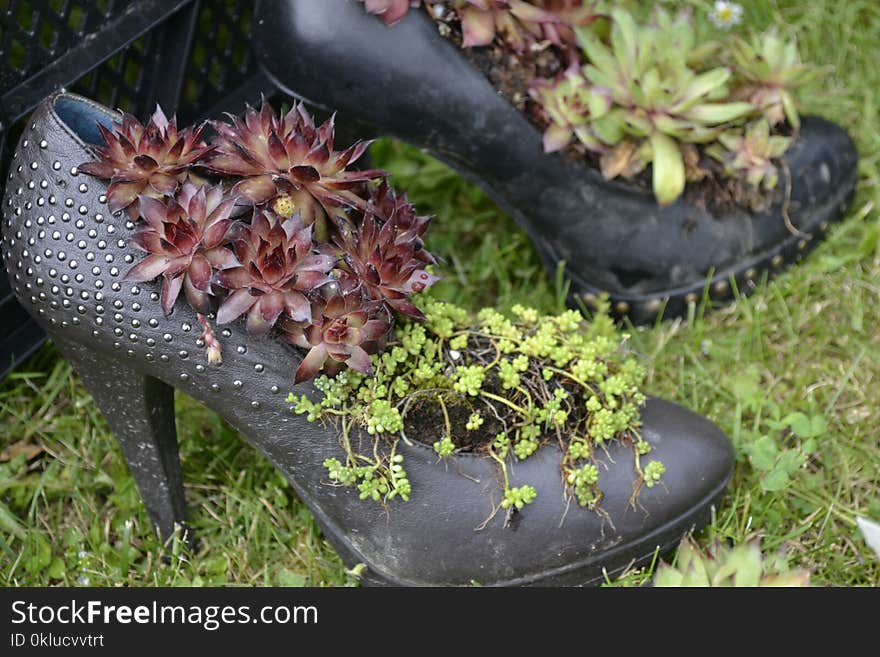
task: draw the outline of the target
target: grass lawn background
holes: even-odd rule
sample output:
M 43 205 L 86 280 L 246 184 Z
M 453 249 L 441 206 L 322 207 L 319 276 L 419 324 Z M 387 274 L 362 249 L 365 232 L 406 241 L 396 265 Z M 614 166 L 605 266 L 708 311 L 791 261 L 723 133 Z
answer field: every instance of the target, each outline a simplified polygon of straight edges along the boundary
M 880 122 L 877 117 L 880 100 L 880 5 L 874 0 L 744 1 L 745 21 L 738 31 L 777 25 L 784 33 L 797 34 L 805 60 L 833 65 L 836 72 L 804 91 L 805 109 L 841 122 L 857 139 L 861 157 L 859 194 L 845 222 L 833 228 L 826 242 L 801 265 L 769 284 L 761 282 L 752 297 L 710 313 L 704 305 L 695 306 L 689 319 L 629 330 L 632 345 L 649 367 L 648 391 L 686 405 L 716 421 L 732 438 L 738 455 L 734 480 L 711 525 L 697 536 L 704 546 L 716 537 L 737 542 L 761 534 L 765 551 L 784 549 L 792 566 L 812 569 L 814 584 L 880 586 L 880 568 L 855 527 L 856 514 L 880 520 L 880 244 Z M 95 405 L 67 364 L 49 344 L 0 385 L 0 585 L 339 585 L 353 582 L 283 477 L 214 414 L 180 393 L 177 398 L 179 435 L 191 524 L 200 540 L 192 553 L 177 542 L 172 549 L 178 558 L 165 561 L 121 455 Z M 473 308 L 528 304 L 547 312 L 560 309 L 561 286 L 544 273 L 531 243 L 490 201 L 444 166 L 401 144 L 381 140 L 373 148 L 374 163 L 389 170 L 421 210 L 437 215 L 427 245 L 447 260 L 434 295 Z M 617 584 L 636 584 L 650 577 L 649 569 L 626 574 Z M 707 2 L 691 2 L 708 34 Z

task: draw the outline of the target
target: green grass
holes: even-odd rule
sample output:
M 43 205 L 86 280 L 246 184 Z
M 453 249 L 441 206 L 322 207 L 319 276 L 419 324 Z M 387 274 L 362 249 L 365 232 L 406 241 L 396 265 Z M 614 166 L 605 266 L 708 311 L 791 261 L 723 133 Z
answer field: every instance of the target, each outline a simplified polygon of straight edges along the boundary
M 807 59 L 837 67 L 835 75 L 807 90 L 808 108 L 841 122 L 856 136 L 861 154 L 859 194 L 850 215 L 801 266 L 767 284 L 762 282 L 752 296 L 710 313 L 699 305 L 690 319 L 630 330 L 632 343 L 649 367 L 649 392 L 677 401 L 711 418 L 731 436 L 738 452 L 735 478 L 711 525 L 698 536 L 703 545 L 717 537 L 739 541 L 760 533 L 766 550 L 785 548 L 792 566 L 811 568 L 815 584 L 880 586 L 880 568 L 855 527 L 856 514 L 880 520 L 880 253 L 880 168 L 880 71 L 873 53 L 880 34 L 880 7 L 873 0 L 786 2 L 744 2 L 748 22 L 760 28 L 772 24 L 797 35 Z M 173 559 L 163 559 L 132 481 L 100 414 L 69 366 L 48 345 L 0 387 L 0 584 L 181 585 L 344 585 L 351 579 L 283 478 L 214 414 L 182 395 L 178 398 L 178 421 L 191 522 L 200 541 L 192 552 L 176 542 Z M 481 194 L 438 163 L 397 143 L 379 142 L 372 155 L 423 210 L 438 215 L 428 245 L 447 259 L 436 294 L 472 308 L 526 303 L 548 311 L 559 306 L 559 285 L 544 273 L 529 240 Z M 629 573 L 621 584 L 644 582 L 649 571 Z

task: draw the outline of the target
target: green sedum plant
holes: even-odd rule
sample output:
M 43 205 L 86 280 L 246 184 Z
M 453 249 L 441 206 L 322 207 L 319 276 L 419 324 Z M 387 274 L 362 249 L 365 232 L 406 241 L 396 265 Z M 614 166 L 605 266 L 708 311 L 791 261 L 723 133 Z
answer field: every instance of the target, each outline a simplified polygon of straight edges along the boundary
M 344 457 L 326 461 L 330 482 L 359 487 L 362 497 L 383 501 L 409 498 L 411 488 L 397 447 L 400 441 L 418 440 L 432 446 L 440 460 L 467 449 L 497 461 L 503 487 L 499 508 L 513 513 L 534 501 L 538 492 L 528 484 L 511 487 L 507 466 L 530 456 L 544 444 L 556 444 L 563 454 L 561 475 L 572 498 L 581 505 L 597 509 L 603 497 L 600 482 L 602 447 L 617 440 L 633 449 L 637 490 L 657 484 L 666 468 L 662 463 L 645 459 L 652 448 L 639 434 L 644 368 L 623 351 L 623 343 L 607 313 L 608 300 L 599 302 L 603 312 L 588 323 L 579 312 L 571 310 L 555 316 L 541 316 L 533 309 L 515 306 L 511 318 L 490 308 L 482 310 L 475 318 L 456 306 L 427 298 L 420 301 L 426 322 L 403 324 L 382 355 L 374 355 L 372 377 L 347 369 L 334 377 L 320 376 L 314 383 L 323 396 L 315 401 L 304 395 L 288 397 L 295 413 L 306 415 L 309 421 L 330 421 L 338 426 Z M 417 423 L 425 414 L 442 419 L 425 427 Z M 352 445 L 369 443 L 364 434 L 372 437 L 372 446 L 356 451 Z
M 691 537 L 686 537 L 679 546 L 674 567 L 663 563 L 658 567 L 653 582 L 655 587 L 806 587 L 810 585 L 810 571 L 789 569 L 782 554 L 763 557 L 758 539 L 731 548 L 717 541 L 704 553 Z

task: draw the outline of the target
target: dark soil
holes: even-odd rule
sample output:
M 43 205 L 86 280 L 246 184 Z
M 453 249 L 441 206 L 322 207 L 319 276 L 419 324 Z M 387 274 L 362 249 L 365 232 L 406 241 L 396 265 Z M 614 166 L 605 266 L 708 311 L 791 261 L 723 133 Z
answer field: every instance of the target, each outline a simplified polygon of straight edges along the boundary
M 540 105 L 531 98 L 528 91 L 530 82 L 536 78 L 552 79 L 565 70 L 567 63 L 560 50 L 551 45 L 539 51 L 521 54 L 510 52 L 497 41 L 490 46 L 462 48 L 462 53 L 468 61 L 485 75 L 499 93 L 521 112 L 542 132 L 550 124 Z M 755 190 L 745 182 L 727 177 L 720 163 L 701 152 L 696 166 L 702 171 L 702 179 L 689 181 L 683 195 L 688 202 L 709 209 L 718 216 L 736 207 L 746 207 L 757 211 L 767 208 L 776 197 L 781 197 L 785 190 L 785 172 L 780 171 L 780 185 L 768 196 Z M 450 11 L 441 19 L 434 19 L 441 34 L 461 47 L 462 37 L 460 24 Z M 598 154 L 588 151 L 575 140 L 560 153 L 575 161 L 585 161 L 596 170 L 600 169 Z M 652 191 L 652 174 L 650 164 L 643 172 L 624 181 L 642 190 Z
M 498 434 L 504 431 L 504 426 L 487 406 L 476 398 L 471 398 L 452 391 L 438 392 L 442 395 L 451 430 L 451 439 L 460 452 L 477 452 L 490 445 Z M 404 430 L 407 437 L 430 446 L 446 437 L 446 419 L 441 405 L 436 395 L 424 394 L 411 404 L 404 419 Z M 477 430 L 467 430 L 466 426 L 471 414 L 478 410 L 485 421 Z M 498 390 L 491 390 L 491 385 L 485 387 L 499 396 L 506 393 L 497 386 Z

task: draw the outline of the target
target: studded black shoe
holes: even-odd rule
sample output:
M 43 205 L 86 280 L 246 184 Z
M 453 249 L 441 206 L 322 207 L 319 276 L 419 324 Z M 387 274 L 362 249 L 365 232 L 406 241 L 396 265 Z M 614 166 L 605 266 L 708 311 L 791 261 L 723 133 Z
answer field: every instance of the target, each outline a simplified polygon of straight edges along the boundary
M 118 115 L 82 97 L 61 92 L 42 102 L 23 134 L 11 165 L 4 198 L 2 256 L 16 295 L 70 361 L 99 406 L 118 441 L 159 535 L 167 537 L 186 514 L 173 411 L 173 390 L 180 389 L 215 411 L 282 471 L 347 565 L 366 564 L 363 583 L 401 585 L 510 585 L 589 584 L 651 558 L 657 548 L 668 550 L 690 529 L 704 525 L 732 472 L 732 450 L 728 439 L 709 421 L 669 402 L 651 397 L 642 410 L 642 434 L 668 468 L 662 485 L 641 491 L 638 506 L 631 506 L 633 451 L 621 446 L 609 446 L 608 469 L 600 474 L 606 517 L 576 505 L 565 509 L 559 447 L 547 444 L 511 471 L 511 485 L 527 481 L 538 490 L 537 500 L 519 513 L 519 521 L 506 527 L 502 513 L 486 523 L 491 507 L 487 490 L 498 486 L 498 472 L 491 459 L 465 455 L 451 457 L 450 467 L 438 466 L 435 451 L 421 443 L 400 444 L 413 490 L 421 492 L 417 501 L 381 506 L 360 501 L 356 490 L 330 485 L 322 462 L 338 455 L 339 437 L 333 429 L 312 423 L 290 412 L 286 391 L 315 396 L 311 383 L 292 386 L 292 373 L 301 354 L 278 340 L 246 334 L 242 320 L 226 325 L 221 335 L 228 352 L 220 365 L 206 361 L 195 311 L 180 300 L 167 317 L 159 306 L 160 284 L 122 281 L 135 260 L 130 242 L 134 226 L 124 214 L 108 212 L 105 184 L 78 171 L 76 166 L 92 157 L 88 147 L 102 143 L 95 123 L 109 125 Z
M 804 119 L 798 139 L 784 156 L 793 182 L 788 200 L 781 192 L 770 207 L 757 213 L 743 208 L 712 210 L 702 200 L 684 196 L 668 207 L 659 207 L 650 191 L 619 180 L 605 182 L 600 173 L 586 163 L 543 151 L 541 134 L 523 114 L 498 93 L 481 70 L 454 43 L 442 36 L 426 12 L 412 10 L 391 28 L 363 10 L 365 5 L 347 0 L 259 0 L 252 39 L 264 70 L 285 92 L 338 111 L 365 136 L 394 136 L 427 150 L 478 185 L 529 234 L 550 273 L 564 259 L 573 294 L 591 302 L 602 291 L 610 294 L 615 312 L 639 323 L 654 321 L 662 309 L 666 318 L 687 314 L 688 303 L 698 301 L 707 287 L 712 300 L 732 298 L 731 276 L 741 293 L 748 293 L 765 272 L 772 274 L 803 256 L 822 239 L 830 224 L 842 217 L 854 193 L 857 178 L 855 145 L 844 130 L 818 116 Z

